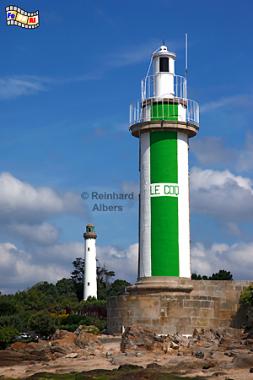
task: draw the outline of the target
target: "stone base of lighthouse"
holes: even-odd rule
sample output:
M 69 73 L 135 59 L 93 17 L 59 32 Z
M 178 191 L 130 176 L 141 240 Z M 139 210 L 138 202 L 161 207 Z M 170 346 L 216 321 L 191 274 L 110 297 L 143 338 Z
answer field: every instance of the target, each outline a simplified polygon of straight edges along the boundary
M 150 277 L 141 279 L 136 284 L 127 288 L 125 294 L 109 298 L 107 308 L 107 327 L 109 333 L 120 333 L 123 327 L 134 325 L 139 325 L 143 327 L 151 329 L 160 334 L 170 334 L 178 332 L 184 334 L 192 334 L 194 328 L 205 328 L 240 327 L 239 297 L 244 287 L 248 286 L 251 283 L 247 281 L 228 281 L 192 280 L 184 278 L 164 277 Z

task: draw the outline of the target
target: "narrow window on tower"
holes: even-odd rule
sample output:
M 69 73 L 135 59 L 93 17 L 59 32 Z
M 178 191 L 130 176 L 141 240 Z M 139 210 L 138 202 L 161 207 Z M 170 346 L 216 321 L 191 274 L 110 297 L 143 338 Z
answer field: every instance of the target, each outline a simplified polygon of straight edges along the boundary
M 90 248 L 88 246 L 88 251 L 90 251 Z
M 90 286 L 90 282 L 88 282 L 87 285 Z
M 160 68 L 159 66 L 159 71 L 162 72 L 169 72 L 169 58 L 165 57 L 160 57 L 159 64 Z

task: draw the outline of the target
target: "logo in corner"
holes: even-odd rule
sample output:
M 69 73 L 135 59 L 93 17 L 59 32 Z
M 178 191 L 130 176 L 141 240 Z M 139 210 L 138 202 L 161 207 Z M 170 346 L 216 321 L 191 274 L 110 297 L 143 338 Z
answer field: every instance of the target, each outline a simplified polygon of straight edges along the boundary
M 6 7 L 6 17 L 7 25 L 12 26 L 17 26 L 28 29 L 33 29 L 39 27 L 39 11 L 31 12 L 27 12 L 16 6 L 11 5 Z

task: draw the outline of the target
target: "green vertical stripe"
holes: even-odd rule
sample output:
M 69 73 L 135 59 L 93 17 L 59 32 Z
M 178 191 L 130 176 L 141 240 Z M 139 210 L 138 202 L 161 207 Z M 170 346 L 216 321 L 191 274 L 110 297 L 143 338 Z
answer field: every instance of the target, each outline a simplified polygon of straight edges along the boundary
M 176 183 L 178 182 L 177 154 L 177 133 L 169 131 L 159 131 L 155 132 L 151 132 L 150 137 L 150 150 L 151 154 L 150 161 L 151 183 L 157 183 L 161 182 Z
M 151 107 L 151 120 L 178 120 L 178 104 L 171 104 L 157 103 L 153 103 Z
M 178 234 L 178 198 L 172 197 L 151 197 L 151 271 L 153 276 L 179 276 L 179 257 Z M 150 167 L 151 183 L 178 183 L 177 153 L 177 133 L 168 131 L 150 132 Z

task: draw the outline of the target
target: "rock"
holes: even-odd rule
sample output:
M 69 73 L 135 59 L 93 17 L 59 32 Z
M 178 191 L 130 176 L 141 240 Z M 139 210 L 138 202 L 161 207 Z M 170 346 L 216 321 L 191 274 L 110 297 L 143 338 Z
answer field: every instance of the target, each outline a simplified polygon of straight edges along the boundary
M 251 368 L 253 365 L 253 354 L 249 354 L 241 353 L 234 357 L 232 363 L 233 361 L 233 367 L 236 368 Z
M 12 366 L 34 361 L 34 362 L 41 361 L 39 362 L 48 361 L 50 358 L 50 353 L 45 351 L 21 352 L 17 352 L 13 350 L 7 349 L 5 350 L 0 351 L 0 367 Z
M 211 368 L 215 367 L 215 363 L 211 361 L 206 361 L 203 366 L 202 368 L 203 370 L 207 370 Z
M 66 336 L 69 335 L 69 331 L 65 330 L 63 330 L 57 329 L 54 334 L 53 333 L 52 340 L 55 340 L 62 339 Z
M 50 347 L 50 351 L 53 353 L 58 353 L 64 355 L 66 355 L 68 351 L 67 350 L 67 349 L 63 347 L 56 345 L 58 346 L 51 345 Z
M 253 373 L 253 367 L 251 367 L 249 371 L 251 373 Z
M 74 358 L 78 357 L 78 353 L 71 353 L 69 354 L 68 354 L 64 357 L 67 358 Z
M 125 365 L 121 365 L 118 367 L 118 371 L 129 371 L 139 369 L 143 369 L 144 367 L 137 365 L 127 364 L 123 364 Z
M 79 335 L 81 333 L 88 333 L 92 334 L 97 335 L 101 332 L 99 330 L 96 326 L 92 325 L 87 325 L 89 326 L 84 325 L 80 325 L 75 332 L 76 335 Z
M 179 345 L 173 341 L 172 341 L 170 345 L 171 348 L 175 350 L 178 350 L 179 349 Z
M 162 346 L 162 350 L 165 354 L 170 353 L 174 352 L 173 351 L 173 348 L 172 350 L 170 342 L 164 342 Z
M 114 358 L 112 356 L 110 359 L 110 363 L 113 365 L 117 365 L 117 364 Z
M 157 363 L 153 362 L 155 363 L 149 363 L 146 368 L 153 369 L 162 368 L 162 366 Z
M 66 348 L 67 352 L 73 352 L 75 346 L 76 334 L 73 334 L 75 333 L 64 330 L 57 330 L 53 337 L 53 340 L 47 343 L 48 345 L 55 346 L 60 346 Z
M 194 329 L 193 334 L 193 338 L 197 339 L 197 341 L 201 341 L 205 343 L 205 344 L 210 343 L 208 344 L 212 343 L 217 345 L 221 344 L 224 338 L 224 333 L 222 330 L 204 329 Z
M 204 357 L 204 352 L 202 351 L 197 351 L 193 353 L 194 356 L 199 359 L 203 359 Z
M 107 351 L 109 352 L 106 352 L 106 357 L 108 358 L 112 356 L 112 352 L 111 351 Z
M 94 349 L 94 350 L 99 346 L 101 345 L 97 336 L 93 334 L 85 332 L 86 331 L 80 331 L 80 332 L 77 336 L 75 342 L 76 345 L 81 348 L 85 348 Z
M 182 335 L 178 334 L 174 334 L 176 335 L 173 335 L 173 342 L 177 344 L 182 347 L 189 347 L 190 343 L 190 341 L 187 336 Z
M 130 326 L 132 327 L 127 327 L 122 335 L 121 346 L 121 351 L 124 352 L 128 350 L 147 350 L 152 351 L 154 347 L 154 346 L 156 342 L 160 349 L 160 344 L 159 344 L 161 339 L 154 332 L 154 331 L 141 327 L 137 326 Z
M 138 352 L 136 352 L 135 356 L 138 357 L 142 356 L 142 353 Z
M 224 355 L 230 357 L 234 357 L 239 354 L 238 353 L 237 351 L 230 350 L 232 351 L 228 351 L 224 352 Z
M 121 345 L 121 352 L 132 351 L 145 351 L 162 352 L 167 353 L 173 350 L 178 350 L 182 342 L 182 346 L 187 346 L 189 342 L 185 343 L 187 338 L 185 338 L 177 334 L 173 335 L 157 335 L 153 330 L 141 327 L 142 326 L 132 326 L 126 328 L 122 336 Z

